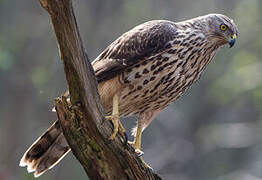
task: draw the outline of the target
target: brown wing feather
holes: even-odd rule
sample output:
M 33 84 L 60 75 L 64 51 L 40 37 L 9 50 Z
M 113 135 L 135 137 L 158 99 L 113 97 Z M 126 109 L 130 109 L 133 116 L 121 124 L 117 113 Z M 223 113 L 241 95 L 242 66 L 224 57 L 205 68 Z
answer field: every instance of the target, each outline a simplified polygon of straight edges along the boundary
M 170 21 L 160 20 L 158 21 L 150 21 L 146 23 L 140 25 L 129 31 L 121 36 L 117 39 L 102 52 L 96 59 L 93 63 L 94 68 L 98 82 L 110 79 L 122 72 L 122 71 L 138 62 L 140 60 L 148 56 L 151 56 L 160 51 L 164 50 L 167 42 L 175 38 L 177 29 L 175 23 Z

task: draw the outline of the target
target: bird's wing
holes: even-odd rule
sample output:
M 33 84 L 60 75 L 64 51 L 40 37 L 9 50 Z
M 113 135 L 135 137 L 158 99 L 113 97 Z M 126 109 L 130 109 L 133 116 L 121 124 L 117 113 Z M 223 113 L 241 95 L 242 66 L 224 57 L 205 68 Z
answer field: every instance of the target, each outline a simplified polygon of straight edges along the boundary
M 165 49 L 168 42 L 176 37 L 178 33 L 176 33 L 177 29 L 174 23 L 169 21 L 159 20 L 161 21 L 150 21 L 146 23 L 140 25 L 129 31 L 121 36 L 117 39 L 110 45 L 97 57 L 93 63 L 93 67 L 98 81 L 99 82 L 110 79 L 122 72 L 127 68 L 142 60 L 146 57 L 151 56 Z

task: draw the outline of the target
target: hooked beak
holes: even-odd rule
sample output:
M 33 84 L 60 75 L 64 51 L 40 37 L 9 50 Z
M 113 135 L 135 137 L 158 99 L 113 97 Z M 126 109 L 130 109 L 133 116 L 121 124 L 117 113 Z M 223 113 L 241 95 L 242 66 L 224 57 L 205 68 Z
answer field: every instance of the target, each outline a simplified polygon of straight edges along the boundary
M 229 39 L 228 43 L 231 49 L 233 47 L 236 41 L 236 34 L 234 34 L 233 36 L 232 34 L 230 41 Z

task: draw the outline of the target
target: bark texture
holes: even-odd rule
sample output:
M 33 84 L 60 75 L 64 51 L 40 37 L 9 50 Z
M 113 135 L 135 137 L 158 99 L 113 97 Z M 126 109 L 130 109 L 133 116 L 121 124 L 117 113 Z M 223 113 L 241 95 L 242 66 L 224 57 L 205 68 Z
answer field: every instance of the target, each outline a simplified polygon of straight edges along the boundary
M 97 83 L 94 72 L 84 48 L 82 42 L 74 14 L 71 0 L 39 0 L 40 4 L 49 13 L 51 20 L 57 39 L 61 58 L 63 63 L 70 94 L 72 106 L 67 103 L 65 97 L 55 99 L 55 105 L 57 112 L 58 118 L 62 127 L 64 134 L 73 153 L 85 170 L 90 179 L 115 180 L 136 179 L 143 180 L 152 179 L 162 179 L 146 167 L 135 153 L 133 148 L 128 145 L 123 145 L 123 139 L 119 134 L 111 143 L 108 139 L 112 132 L 112 125 L 108 122 L 104 120 L 104 114 L 97 88 Z

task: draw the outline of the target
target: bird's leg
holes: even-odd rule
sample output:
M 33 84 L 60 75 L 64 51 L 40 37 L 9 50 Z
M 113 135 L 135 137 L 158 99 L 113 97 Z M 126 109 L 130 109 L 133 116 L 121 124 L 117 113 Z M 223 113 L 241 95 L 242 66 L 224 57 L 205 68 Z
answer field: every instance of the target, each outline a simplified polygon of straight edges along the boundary
M 142 156 L 144 153 L 145 152 L 141 151 L 141 142 L 142 132 L 143 130 L 142 123 L 138 121 L 138 125 L 137 126 L 135 138 L 133 142 L 129 142 L 130 145 L 134 148 L 136 153 L 137 153 L 141 160 L 144 165 L 148 168 L 152 170 L 153 170 L 144 160 L 142 157 Z
M 111 136 L 109 138 L 110 140 L 114 140 L 116 136 L 117 132 L 120 132 L 122 136 L 123 134 L 124 136 L 125 130 L 123 126 L 120 121 L 119 114 L 119 95 L 117 94 L 116 93 L 113 97 L 113 102 L 112 115 L 110 116 L 106 116 L 106 119 L 111 120 L 114 126 L 113 132 Z
M 141 141 L 142 133 L 143 129 L 142 124 L 140 121 L 140 119 L 138 119 L 137 127 L 134 141 L 133 142 L 129 142 L 130 145 L 134 148 L 136 153 L 141 156 L 141 155 L 145 154 L 141 151 Z

